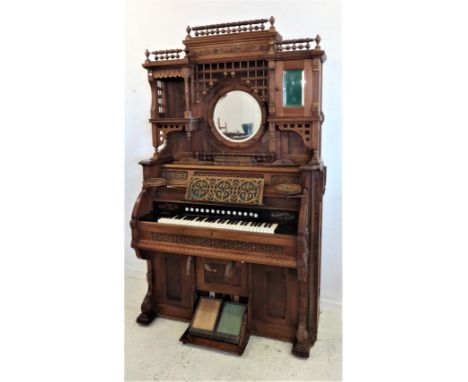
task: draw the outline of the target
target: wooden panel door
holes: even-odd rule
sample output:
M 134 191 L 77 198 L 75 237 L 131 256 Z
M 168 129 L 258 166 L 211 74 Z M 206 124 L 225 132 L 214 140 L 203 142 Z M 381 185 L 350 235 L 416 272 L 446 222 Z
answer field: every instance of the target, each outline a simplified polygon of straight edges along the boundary
M 252 303 L 251 308 L 252 314 L 251 318 L 252 330 L 259 334 L 284 339 L 290 340 L 294 339 L 296 329 L 298 322 L 298 294 L 297 275 L 296 270 L 293 269 L 258 265 L 252 265 L 251 288 Z
M 163 315 L 167 315 L 187 319 L 191 318 L 193 311 L 195 288 L 194 263 L 193 258 L 186 256 L 170 254 L 160 254 L 158 253 L 156 257 L 156 281 L 157 289 L 158 311 Z
M 236 261 L 229 261 L 197 257 L 196 266 L 197 284 L 197 288 L 201 290 L 210 292 L 211 291 L 239 296 L 248 296 L 247 268 L 247 264 Z

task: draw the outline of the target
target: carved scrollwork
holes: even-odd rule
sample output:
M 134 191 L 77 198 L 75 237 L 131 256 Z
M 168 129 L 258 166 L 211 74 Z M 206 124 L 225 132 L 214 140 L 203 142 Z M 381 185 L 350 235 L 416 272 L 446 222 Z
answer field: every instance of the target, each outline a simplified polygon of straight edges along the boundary
M 223 177 L 209 176 L 192 176 L 186 191 L 186 200 L 215 202 L 245 204 L 261 204 L 263 200 L 263 195 L 264 179 L 254 178 Z

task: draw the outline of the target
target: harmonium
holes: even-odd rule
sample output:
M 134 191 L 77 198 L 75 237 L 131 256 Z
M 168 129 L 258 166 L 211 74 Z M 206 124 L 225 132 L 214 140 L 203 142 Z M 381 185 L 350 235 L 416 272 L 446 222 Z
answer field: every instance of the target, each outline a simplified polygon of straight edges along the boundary
M 284 39 L 277 31 L 272 18 L 188 27 L 183 49 L 146 51 L 144 64 L 151 91 L 150 119 L 154 156 L 140 162 L 143 168 L 143 184 L 131 216 L 132 245 L 138 258 L 146 260 L 148 289 L 136 322 L 147 326 L 158 316 L 188 321 L 188 327 L 179 340 L 183 342 L 242 354 L 252 334 L 290 341 L 294 356 L 307 358 L 317 336 L 319 313 L 322 201 L 326 179 L 326 170 L 321 159 L 322 91 L 322 66 L 326 59 L 318 34 L 315 38 Z

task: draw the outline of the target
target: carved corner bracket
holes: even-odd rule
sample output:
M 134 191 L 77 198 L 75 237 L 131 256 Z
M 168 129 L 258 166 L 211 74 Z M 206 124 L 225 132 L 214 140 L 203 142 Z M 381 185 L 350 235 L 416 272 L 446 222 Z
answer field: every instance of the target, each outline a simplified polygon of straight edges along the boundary
M 315 142 L 313 124 L 314 120 L 312 119 L 296 120 L 298 121 L 288 120 L 288 121 L 277 119 L 273 119 L 269 121 L 274 123 L 275 129 L 282 131 L 293 132 L 301 136 L 305 146 L 311 150 L 315 149 Z
M 172 118 L 167 118 L 163 119 L 150 119 L 151 124 L 156 131 L 155 132 L 157 140 L 154 144 L 156 150 L 160 147 L 165 145 L 167 141 L 167 136 L 171 133 L 183 131 L 190 133 L 197 129 L 197 120 L 193 119 L 188 119 L 182 118 L 178 119 Z

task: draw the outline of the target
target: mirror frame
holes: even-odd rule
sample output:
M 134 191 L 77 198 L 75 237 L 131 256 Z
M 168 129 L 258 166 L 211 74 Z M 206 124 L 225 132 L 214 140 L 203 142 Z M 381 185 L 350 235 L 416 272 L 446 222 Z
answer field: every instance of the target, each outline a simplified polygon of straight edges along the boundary
M 233 148 L 243 148 L 251 145 L 259 141 L 265 132 L 266 113 L 264 101 L 248 87 L 238 84 L 230 84 L 219 89 L 209 103 L 207 110 L 207 122 L 215 138 L 224 145 Z M 247 140 L 242 142 L 234 142 L 227 139 L 216 127 L 213 118 L 214 110 L 219 99 L 220 99 L 229 92 L 234 90 L 243 91 L 249 94 L 257 101 L 261 111 L 261 119 L 260 126 L 253 136 Z

